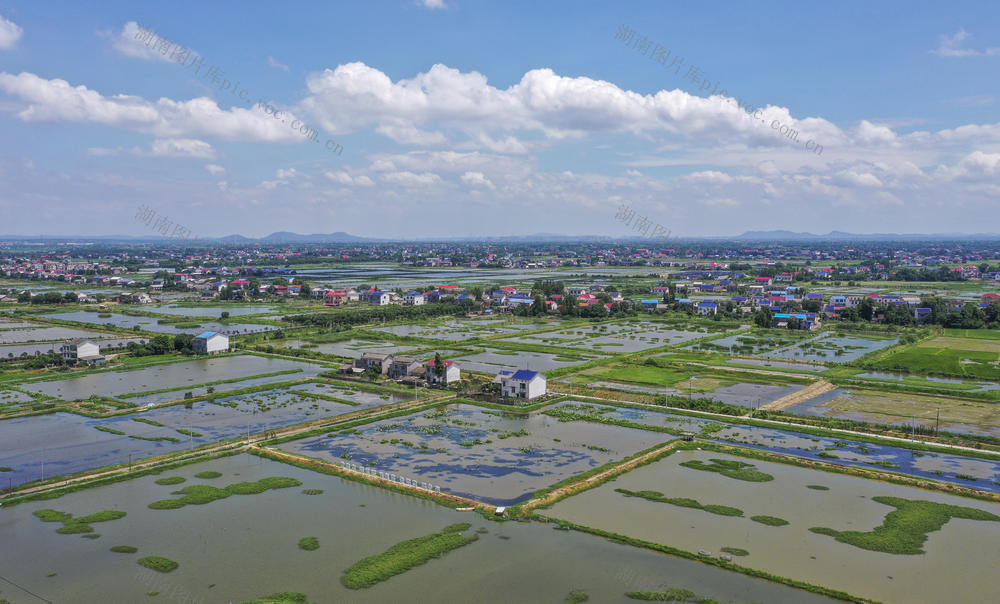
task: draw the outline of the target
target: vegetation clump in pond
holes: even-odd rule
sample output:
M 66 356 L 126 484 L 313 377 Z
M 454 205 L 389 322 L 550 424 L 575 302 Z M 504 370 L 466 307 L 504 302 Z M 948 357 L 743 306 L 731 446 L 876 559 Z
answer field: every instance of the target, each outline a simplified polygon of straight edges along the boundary
M 460 534 L 472 526 L 468 523 L 458 523 L 449 526 L 438 532 L 398 543 L 382 553 L 362 559 L 347 569 L 341 579 L 342 584 L 351 589 L 358 589 L 370 587 L 417 566 L 421 565 L 448 552 L 478 540 L 476 535 L 466 537 Z
M 121 545 L 110 547 L 110 551 L 118 553 L 135 553 L 139 550 L 133 546 Z
M 679 465 L 692 469 L 718 473 L 727 477 L 739 480 L 754 482 L 767 482 L 773 480 L 773 476 L 769 474 L 756 470 L 753 464 L 743 462 L 734 460 L 718 459 L 712 458 L 708 464 L 699 460 L 691 460 L 679 463 Z
M 281 592 L 243 603 L 244 604 L 308 604 L 306 594 L 299 592 Z
M 190 430 L 186 429 L 177 429 L 176 431 L 181 434 L 196 438 L 202 436 L 202 434 L 195 431 Z
M 807 488 L 814 490 L 823 491 L 828 491 L 829 487 L 821 485 L 807 485 Z
M 186 478 L 179 476 L 172 476 L 158 479 L 154 482 L 159 485 L 173 485 L 182 483 L 186 481 Z
M 44 522 L 62 522 L 63 526 L 55 531 L 61 534 L 73 534 L 92 533 L 93 529 L 90 525 L 91 523 L 104 522 L 120 519 L 126 516 L 126 511 L 106 510 L 85 516 L 74 518 L 72 514 L 50 509 L 41 509 L 32 513 Z
M 589 596 L 587 593 L 580 591 L 573 591 L 565 598 L 563 604 L 578 604 L 589 600 Z
M 138 422 L 146 423 L 146 424 L 158 427 L 163 427 L 165 424 L 146 418 L 140 417 L 136 417 L 131 420 Z
M 690 590 L 681 588 L 672 588 L 664 592 L 638 591 L 630 591 L 625 593 L 626 597 L 636 600 L 647 601 L 658 601 L 679 602 L 703 604 L 724 604 L 716 599 L 698 596 L 695 592 Z M 741 604 L 733 602 L 732 604 Z
M 778 526 L 784 526 L 789 524 L 789 521 L 777 517 L 765 515 L 758 515 L 753 517 L 752 515 L 751 520 L 765 525 L 777 527 Z
M 308 537 L 300 539 L 298 543 L 298 548 L 308 551 L 314 551 L 320 547 L 319 540 L 315 537 Z
M 203 471 L 193 475 L 197 478 L 202 479 L 213 479 L 221 477 L 222 473 L 215 471 Z
M 301 486 L 301 482 L 296 479 L 284 477 L 271 477 L 252 482 L 244 482 L 231 484 L 224 488 L 220 488 L 208 485 L 190 485 L 172 493 L 183 496 L 178 498 L 153 501 L 148 507 L 152 509 L 177 509 L 189 505 L 202 505 L 234 495 L 246 495 L 263 493 L 268 490 Z
M 306 495 L 319 495 L 323 493 L 325 491 L 322 489 L 304 489 L 303 488 L 302 493 Z
M 952 518 L 987 521 L 1000 521 L 1000 516 L 978 509 L 920 500 L 909 500 L 897 497 L 875 496 L 871 500 L 897 508 L 887 514 L 882 524 L 869 532 L 851 531 L 839 531 L 824 527 L 813 527 L 808 530 L 816 533 L 834 537 L 837 541 L 872 551 L 887 553 L 912 555 L 925 553 L 922 547 L 927 538 L 927 533 L 939 530 Z
M 711 504 L 704 505 L 696 500 L 689 498 L 674 498 L 664 497 L 663 493 L 655 491 L 631 491 L 619 488 L 614 491 L 630 497 L 638 497 L 652 501 L 701 510 L 719 515 L 728 516 L 743 516 L 743 511 L 737 508 L 728 506 Z
M 148 557 L 141 558 L 136 562 L 145 567 L 159 572 L 166 573 L 170 572 L 179 567 L 178 563 L 167 558 L 155 556 L 150 556 Z
M 750 551 L 740 548 L 730 547 L 721 547 L 719 551 L 730 554 L 734 556 L 745 556 L 749 555 Z
M 123 431 L 108 427 L 99 425 L 100 426 L 95 426 L 96 429 L 105 432 L 112 434 L 119 435 L 123 435 L 127 434 Z

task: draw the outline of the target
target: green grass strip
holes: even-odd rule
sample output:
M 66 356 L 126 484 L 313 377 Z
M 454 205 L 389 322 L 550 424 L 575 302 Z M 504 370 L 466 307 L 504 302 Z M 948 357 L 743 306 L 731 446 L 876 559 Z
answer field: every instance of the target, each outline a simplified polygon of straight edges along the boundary
M 449 526 L 438 532 L 398 543 L 382 553 L 362 559 L 348 568 L 341 578 L 341 583 L 351 589 L 368 588 L 417 566 L 421 565 L 448 552 L 476 541 L 478 537 L 474 535 L 467 537 L 459 534 L 470 527 L 470 523 L 458 523 Z

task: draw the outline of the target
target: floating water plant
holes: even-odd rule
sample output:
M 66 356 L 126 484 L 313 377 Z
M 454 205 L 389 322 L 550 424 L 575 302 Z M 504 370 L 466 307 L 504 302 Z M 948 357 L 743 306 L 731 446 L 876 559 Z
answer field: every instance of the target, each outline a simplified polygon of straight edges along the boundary
M 709 465 L 699 460 L 691 460 L 679 463 L 679 465 L 692 469 L 718 473 L 724 476 L 735 479 L 752 482 L 765 482 L 773 480 L 773 476 L 755 469 L 753 464 L 733 460 L 719 459 L 712 458 Z
M 320 547 L 319 540 L 315 537 L 307 537 L 301 539 L 298 543 L 298 548 L 308 551 L 314 551 Z
M 459 534 L 471 527 L 469 523 L 457 523 L 449 526 L 438 532 L 398 543 L 382 553 L 362 559 L 347 569 L 341 579 L 342 584 L 351 589 L 358 589 L 370 587 L 417 566 L 421 565 L 448 552 L 476 541 L 478 537 L 474 535 L 467 537 Z
M 234 495 L 246 495 L 263 493 L 268 490 L 298 486 L 302 484 L 299 480 L 285 477 L 271 477 L 252 482 L 243 482 L 231 484 L 224 488 L 219 488 L 207 485 L 190 485 L 173 493 L 183 496 L 178 498 L 161 500 L 152 502 L 148 507 L 159 510 L 168 509 L 177 509 L 186 505 L 202 505 Z
M 214 471 L 203 471 L 193 475 L 197 478 L 204 479 L 212 479 L 221 477 L 222 473 Z
M 1000 516 L 979 509 L 919 500 L 909 500 L 896 497 L 876 496 L 871 499 L 878 503 L 895 507 L 894 511 L 888 513 L 881 525 L 868 532 L 852 531 L 839 531 L 824 527 L 813 527 L 808 530 L 812 532 L 833 537 L 838 541 L 872 551 L 888 553 L 912 555 L 925 553 L 922 547 L 927 538 L 927 533 L 939 530 L 952 518 L 986 521 L 1000 521 Z
M 718 515 L 729 516 L 743 516 L 743 511 L 737 508 L 722 505 L 710 504 L 702 504 L 695 499 L 687 498 L 672 498 L 664 497 L 662 493 L 655 491 L 633 491 L 618 488 L 614 490 L 628 497 L 638 497 L 652 501 L 701 510 Z
M 178 563 L 167 558 L 155 556 L 141 558 L 136 562 L 145 567 L 159 572 L 166 573 L 170 572 L 179 567 Z
M 135 553 L 139 550 L 136 547 L 124 545 L 120 545 L 116 546 L 110 547 L 110 551 L 118 553 Z
M 154 482 L 159 485 L 173 485 L 182 483 L 186 481 L 186 478 L 179 476 L 172 476 L 158 479 Z

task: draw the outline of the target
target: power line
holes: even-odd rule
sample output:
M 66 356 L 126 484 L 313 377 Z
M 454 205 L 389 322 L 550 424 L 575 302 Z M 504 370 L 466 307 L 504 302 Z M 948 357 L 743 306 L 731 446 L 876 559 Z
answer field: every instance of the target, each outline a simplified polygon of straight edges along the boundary
M 50 601 L 21 586 L 0 575 L 0 579 L 33 596 L 44 602 L 50 604 L 54 604 Z

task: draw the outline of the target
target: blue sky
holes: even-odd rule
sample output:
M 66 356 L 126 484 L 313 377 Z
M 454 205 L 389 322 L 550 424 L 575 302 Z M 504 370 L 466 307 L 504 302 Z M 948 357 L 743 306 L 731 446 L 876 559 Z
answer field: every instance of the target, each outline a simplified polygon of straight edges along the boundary
M 631 231 L 614 217 L 622 203 L 680 236 L 724 235 L 766 229 L 872 232 L 996 232 L 1000 187 L 1000 8 L 983 3 L 890 2 L 800 6 L 797 2 L 726 3 L 486 2 L 462 0 L 398 1 L 351 3 L 160 3 L 104 2 L 96 8 L 75 3 L 0 2 L 0 234 L 151 234 L 134 216 L 141 203 L 202 236 L 265 235 L 278 229 L 307 233 L 344 231 L 374 237 L 491 236 L 542 232 L 623 236 Z M 205 60 L 201 75 L 165 58 L 135 39 L 139 23 Z M 247 91 L 248 103 L 202 76 L 211 66 Z M 278 120 L 251 106 L 260 98 L 282 111 Z M 289 126 L 296 119 L 317 133 L 311 140 Z M 662 65 L 650 57 L 657 45 L 671 53 Z

